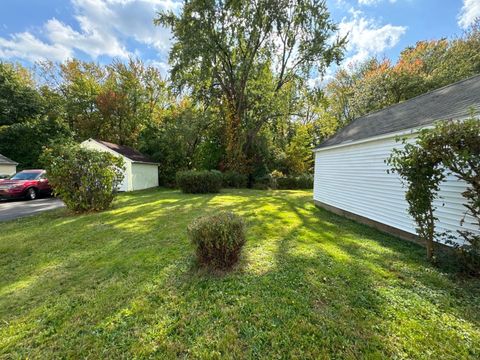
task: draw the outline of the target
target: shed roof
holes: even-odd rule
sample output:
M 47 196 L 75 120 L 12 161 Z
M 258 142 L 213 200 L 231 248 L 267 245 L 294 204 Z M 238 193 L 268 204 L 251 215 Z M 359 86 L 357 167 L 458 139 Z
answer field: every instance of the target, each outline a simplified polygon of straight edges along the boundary
M 0 164 L 5 165 L 18 165 L 18 163 L 6 157 L 1 154 L 0 155 Z
M 132 148 L 124 145 L 120 145 L 100 140 L 95 139 L 93 140 L 97 142 L 118 153 L 135 162 L 149 163 L 154 164 L 158 164 L 152 160 L 147 156 Z
M 365 139 L 376 136 L 388 134 L 429 125 L 439 120 L 458 119 L 469 116 L 472 108 L 475 112 L 480 112 L 480 74 L 469 78 L 426 93 L 405 101 L 357 118 L 337 133 L 319 145 L 316 149 L 324 148 L 335 145 Z

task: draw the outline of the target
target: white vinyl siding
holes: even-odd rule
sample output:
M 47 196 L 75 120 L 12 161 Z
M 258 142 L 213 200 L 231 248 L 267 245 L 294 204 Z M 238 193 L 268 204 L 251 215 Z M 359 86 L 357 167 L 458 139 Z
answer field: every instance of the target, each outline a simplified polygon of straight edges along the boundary
M 132 190 L 132 186 L 131 184 L 132 182 L 130 174 L 131 174 L 132 163 L 129 161 L 125 161 L 125 157 L 123 157 L 124 159 L 124 166 L 125 170 L 123 172 L 124 177 L 123 177 L 122 181 L 117 187 L 118 191 L 127 192 L 125 191 L 130 191 Z M 119 156 L 119 153 L 114 155 Z
M 322 149 L 316 152 L 315 157 L 314 199 L 321 202 L 402 230 L 414 234 L 416 233 L 415 224 L 407 212 L 408 205 L 404 197 L 405 191 L 397 174 L 387 174 L 388 167 L 384 160 L 388 158 L 393 148 L 403 145 L 396 142 L 394 137 L 381 139 L 343 146 Z M 442 185 L 440 194 L 442 198 L 436 201 L 437 209 L 436 214 L 438 218 L 437 229 L 441 231 L 450 230 L 456 235 L 456 230 L 461 229 L 460 221 L 466 209 L 463 205 L 464 200 L 461 194 L 466 185 L 454 177 L 450 175 Z M 477 231 L 467 220 L 462 228 Z
M 12 164 L 0 164 L 0 176 L 10 176 L 15 174 L 16 172 L 16 165 Z
M 158 178 L 158 166 L 154 164 L 132 163 L 132 180 L 133 190 L 138 190 L 156 187 L 159 185 Z
M 139 190 L 158 186 L 158 164 L 143 163 L 135 162 L 123 155 L 115 151 L 92 139 L 81 142 L 81 146 L 90 149 L 108 152 L 116 156 L 123 157 L 125 169 L 123 182 L 117 187 L 121 191 L 128 191 Z

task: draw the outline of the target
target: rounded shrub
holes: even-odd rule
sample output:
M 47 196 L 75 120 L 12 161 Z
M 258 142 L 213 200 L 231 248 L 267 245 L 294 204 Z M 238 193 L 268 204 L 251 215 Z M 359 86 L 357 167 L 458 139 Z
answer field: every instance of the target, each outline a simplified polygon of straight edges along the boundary
M 61 198 L 69 209 L 76 212 L 99 211 L 109 208 L 117 192 L 117 187 L 124 178 L 124 160 L 109 153 L 83 148 L 78 145 L 58 145 L 44 149 L 41 160 L 44 165 L 55 194 Z
M 178 187 L 185 193 L 218 193 L 222 186 L 222 174 L 217 171 L 210 171 L 206 170 L 198 171 L 191 170 L 189 171 L 182 171 L 177 173 L 176 178 L 176 182 Z
M 289 189 L 293 190 L 298 189 L 313 189 L 313 175 L 307 174 L 303 174 L 299 176 L 286 176 L 276 179 L 276 189 Z
M 271 188 L 272 188 L 272 179 L 270 175 L 264 175 L 266 176 L 256 177 L 254 180 L 253 188 L 259 190 L 267 190 Z
M 228 171 L 224 173 L 223 174 L 223 185 L 224 187 L 235 188 L 246 188 L 248 180 L 247 175 L 242 174 L 234 171 Z
M 202 265 L 220 269 L 228 269 L 238 262 L 243 247 L 245 243 L 245 225 L 243 219 L 231 212 L 220 212 L 216 214 L 198 217 L 188 226 L 188 236 L 196 248 L 196 254 L 198 262 Z
M 292 190 L 309 189 L 313 188 L 314 177 L 310 174 L 304 174 L 296 176 L 292 175 L 284 175 L 280 172 L 272 172 L 272 174 L 261 177 L 255 179 L 254 188 L 262 190 L 269 189 Z

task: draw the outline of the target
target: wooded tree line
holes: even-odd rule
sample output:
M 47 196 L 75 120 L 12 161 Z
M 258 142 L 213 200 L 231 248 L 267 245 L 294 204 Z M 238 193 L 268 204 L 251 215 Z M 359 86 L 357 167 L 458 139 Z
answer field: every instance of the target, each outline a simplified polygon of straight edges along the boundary
M 476 24 L 461 37 L 421 42 L 404 50 L 397 62 L 373 58 L 353 66 L 340 67 L 333 78 L 321 88 L 310 89 L 308 81 L 313 72 L 322 74 L 330 65 L 341 62 L 346 39 L 340 38 L 323 2 L 315 0 L 259 0 L 251 2 L 190 1 L 186 3 L 181 14 L 163 13 L 155 17 L 157 23 L 171 28 L 174 37 L 170 58 L 171 70 L 168 78 L 163 78 L 157 68 L 134 58 L 124 62 L 117 60 L 105 65 L 73 59 L 62 63 L 41 62 L 28 69 L 18 64 L 0 62 L 0 153 L 21 163 L 22 168 L 37 167 L 42 147 L 54 142 L 82 141 L 90 137 L 135 147 L 160 163 L 160 178 L 164 184 L 172 183 L 177 171 L 194 168 L 203 169 L 233 170 L 249 175 L 250 182 L 275 170 L 288 175 L 296 175 L 311 172 L 313 167 L 312 148 L 356 117 L 480 72 L 480 29 Z
M 431 40 L 419 41 L 414 45 L 404 49 L 395 63 L 386 58 L 381 59 L 372 58 L 365 61 L 339 70 L 325 88 L 326 108 L 329 113 L 338 120 L 340 126 L 347 124 L 355 118 L 383 108 L 480 73 L 480 23 L 478 19 L 475 24 L 461 36 L 450 39 Z

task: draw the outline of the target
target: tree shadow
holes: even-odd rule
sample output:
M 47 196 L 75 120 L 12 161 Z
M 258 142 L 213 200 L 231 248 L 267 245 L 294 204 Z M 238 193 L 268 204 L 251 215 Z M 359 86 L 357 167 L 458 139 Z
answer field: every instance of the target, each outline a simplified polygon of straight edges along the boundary
M 446 357 L 465 354 L 466 340 L 460 337 L 470 325 L 470 353 L 480 353 L 478 331 L 478 305 L 462 305 L 462 299 L 472 297 L 480 286 L 478 282 L 460 283 L 448 275 L 436 271 L 424 260 L 423 249 L 314 207 L 309 193 L 242 190 L 195 196 L 162 190 L 120 197 L 114 208 L 108 212 L 71 217 L 56 212 L 21 221 L 22 227 L 7 225 L 10 232 L 0 254 L 0 267 L 8 275 L 0 281 L 0 318 L 5 321 L 0 327 L 0 352 L 13 354 L 18 357 L 42 357 L 46 355 L 70 357 L 110 357 L 289 358 L 293 357 L 318 358 L 419 357 L 426 352 Z M 248 240 L 241 263 L 231 272 L 212 274 L 194 267 L 193 250 L 186 237 L 186 225 L 195 217 L 220 209 L 233 211 L 245 217 L 249 225 Z M 429 344 L 414 336 L 432 336 Z M 447 334 L 452 338 L 446 347 L 441 338 Z M 434 316 L 420 312 L 426 305 Z M 409 311 L 412 319 L 398 318 Z M 462 331 L 447 332 L 449 326 Z M 402 322 L 414 326 L 402 328 Z

